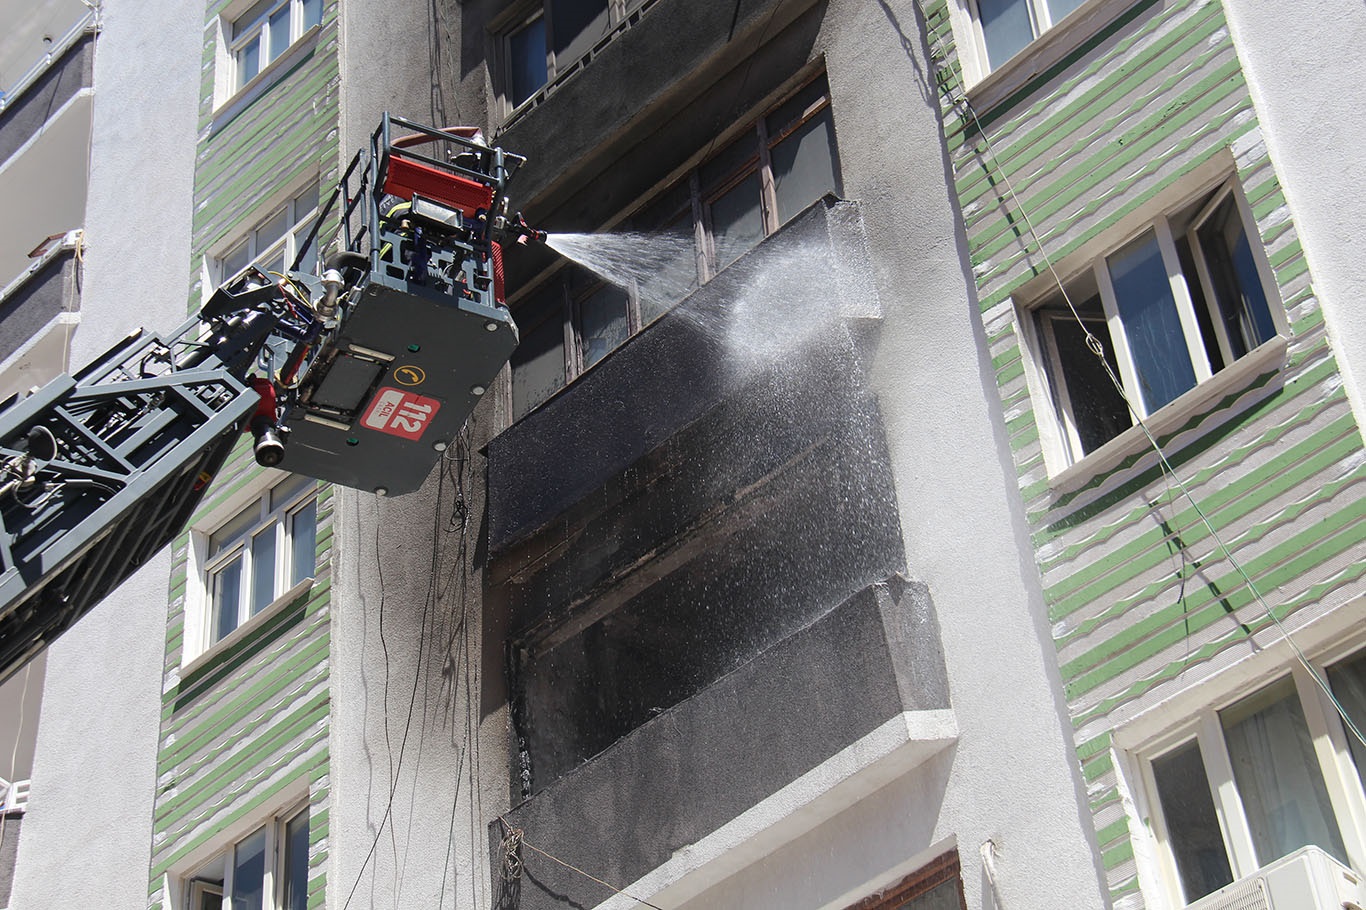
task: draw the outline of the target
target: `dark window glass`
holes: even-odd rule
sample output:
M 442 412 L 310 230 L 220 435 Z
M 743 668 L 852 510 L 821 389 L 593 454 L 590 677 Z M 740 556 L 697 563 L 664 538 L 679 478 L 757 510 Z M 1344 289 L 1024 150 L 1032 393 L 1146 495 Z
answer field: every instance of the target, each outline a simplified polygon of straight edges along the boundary
M 1220 316 L 1224 322 L 1234 358 L 1240 357 L 1275 335 L 1276 330 L 1245 229 L 1234 199 L 1230 193 L 1197 231 Z
M 234 870 L 230 905 L 233 910 L 263 910 L 264 900 L 264 884 L 266 833 L 264 829 L 238 844 L 234 852 Z
M 288 47 L 290 43 L 290 12 L 291 4 L 287 3 L 271 15 L 268 21 L 269 41 L 269 59 L 273 60 L 280 56 Z
M 511 101 L 514 106 L 520 104 L 532 95 L 546 83 L 548 77 L 546 53 L 545 17 L 539 18 L 510 35 L 508 39 Z
M 308 503 L 294 512 L 291 518 L 291 585 L 296 584 L 306 578 L 313 576 L 316 568 L 316 500 L 311 499 Z
M 626 340 L 629 335 L 628 311 L 629 299 L 626 291 L 611 285 L 603 285 L 579 302 L 579 309 L 584 367 L 592 366 Z
M 254 616 L 274 600 L 274 586 L 276 542 L 276 527 L 273 523 L 253 538 L 251 547 L 252 551 L 252 573 L 253 579 L 251 612 Z
M 511 361 L 512 371 L 512 402 L 514 419 L 519 418 L 547 399 L 565 384 L 564 327 L 561 301 L 563 292 L 559 282 L 555 281 L 531 306 L 528 319 L 533 320 L 539 315 L 542 319 L 527 329 Z
M 241 593 L 242 558 L 238 557 L 224 567 L 215 575 L 212 595 L 216 618 L 214 625 L 214 641 L 220 640 L 233 632 L 238 627 Z
M 307 910 L 309 853 L 309 814 L 306 808 L 287 823 L 285 831 L 284 887 L 284 903 L 283 910 Z
M 1202 757 L 1197 742 L 1193 741 L 1151 763 L 1168 835 L 1168 841 L 1174 856 L 1186 901 L 1193 901 L 1232 882 L 1232 875 Z
M 761 183 L 758 174 L 750 174 L 714 200 L 710 205 L 711 221 L 716 270 L 722 269 L 759 243 L 765 237 L 761 203 Z
M 258 74 L 260 69 L 260 42 L 257 38 L 243 48 L 239 61 L 239 85 L 244 85 Z
M 978 0 L 979 16 L 987 50 L 990 69 L 996 69 L 1020 51 L 1033 40 L 1033 32 L 1026 0 Z
M 777 200 L 777 214 L 780 223 L 785 223 L 827 193 L 836 193 L 835 164 L 836 160 L 833 122 L 828 108 L 794 130 L 771 150 L 771 161 Z
M 699 173 L 701 187 L 704 195 L 709 195 L 713 190 L 729 183 L 740 173 L 757 167 L 759 147 L 756 132 L 750 130 L 716 154 L 701 167 Z
M 585 53 L 609 31 L 609 13 L 607 0 L 551 0 L 550 6 L 553 37 L 553 47 L 558 71 L 562 71 Z
M 1048 0 L 1048 7 L 1050 16 L 1053 24 L 1055 25 L 1061 22 L 1061 20 L 1081 6 L 1086 0 Z
M 1155 233 L 1150 231 L 1109 256 L 1107 261 L 1120 317 L 1123 324 L 1146 412 L 1151 414 L 1195 385 L 1195 375 L 1167 272 Z
M 1329 668 L 1327 672 L 1330 688 L 1348 716 L 1359 731 L 1366 731 L 1366 651 Z M 1358 775 L 1366 787 L 1366 747 L 1348 730 L 1347 738 Z
M 1119 375 L 1112 342 L 1099 299 L 1094 297 L 1077 307 L 1083 323 L 1079 326 L 1069 310 L 1050 307 L 1039 312 L 1042 331 L 1051 335 L 1057 360 L 1050 362 L 1054 392 L 1059 401 L 1066 396 L 1083 454 L 1091 452 L 1133 425 L 1129 408 L 1105 369 L 1106 364 L 1115 376 Z M 1101 363 L 1086 342 L 1086 329 L 1099 339 L 1104 347 L 1105 364 Z

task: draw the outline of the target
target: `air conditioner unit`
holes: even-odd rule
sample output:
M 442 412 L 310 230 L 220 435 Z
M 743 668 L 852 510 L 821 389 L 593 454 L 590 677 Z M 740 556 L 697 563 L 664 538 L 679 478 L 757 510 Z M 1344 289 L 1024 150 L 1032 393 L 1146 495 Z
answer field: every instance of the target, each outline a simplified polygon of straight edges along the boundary
M 1366 906 L 1366 892 L 1361 875 L 1337 861 L 1318 847 L 1307 846 L 1270 864 L 1254 873 L 1188 905 L 1187 910 L 1363 910 Z

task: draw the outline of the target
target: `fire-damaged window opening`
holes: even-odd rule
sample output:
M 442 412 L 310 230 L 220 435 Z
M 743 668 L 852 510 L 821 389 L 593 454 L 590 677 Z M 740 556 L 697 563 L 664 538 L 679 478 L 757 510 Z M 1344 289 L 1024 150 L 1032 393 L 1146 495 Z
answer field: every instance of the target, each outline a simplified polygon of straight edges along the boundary
M 601 41 L 609 36 L 631 11 L 643 5 L 646 0 L 538 0 L 517 5 L 512 11 L 506 25 L 498 29 L 502 63 L 501 84 L 508 115 L 529 100 L 545 86 L 566 75 Z
M 661 288 L 648 285 L 619 290 L 576 268 L 562 269 L 513 308 L 523 335 L 520 347 L 512 359 L 512 419 L 521 418 L 630 337 L 825 195 L 841 195 L 839 164 L 827 79 L 823 72 L 802 85 L 744 127 L 740 134 L 657 194 L 622 225 L 622 230 L 680 236 L 693 242 L 678 244 L 681 271 L 696 275 L 692 282 L 678 282 L 671 267 L 660 268 Z
M 961 878 L 960 860 L 956 851 L 943 854 L 898 882 L 854 904 L 849 910 L 967 910 Z

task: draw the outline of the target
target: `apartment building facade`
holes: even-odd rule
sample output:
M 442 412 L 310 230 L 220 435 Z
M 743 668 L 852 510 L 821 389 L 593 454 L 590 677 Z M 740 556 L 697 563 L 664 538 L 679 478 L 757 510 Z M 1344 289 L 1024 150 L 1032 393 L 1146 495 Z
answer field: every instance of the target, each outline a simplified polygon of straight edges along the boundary
M 340 171 L 386 110 L 435 125 L 470 124 L 527 161 L 509 187 L 516 207 L 546 231 L 601 235 L 580 243 L 617 284 L 550 249 L 508 249 L 507 279 L 522 346 L 420 491 L 394 500 L 259 469 L 242 446 L 177 544 L 52 647 L 13 905 L 207 907 L 914 907 L 1181 906 L 1310 842 L 1361 870 L 1362 799 L 1351 742 L 1232 563 L 1140 437 L 1084 358 L 1088 328 L 1195 500 L 1341 702 L 1357 691 L 1354 506 L 1362 394 L 1350 367 L 1362 341 L 1348 303 L 1360 271 L 1325 218 L 1333 193 L 1305 177 L 1349 157 L 1301 149 L 1296 134 L 1329 129 L 1273 78 L 1276 40 L 1326 48 L 1320 29 L 1281 32 L 1250 2 L 850 0 L 492 0 L 373 7 L 336 0 L 108 2 L 93 58 L 89 199 L 75 362 L 85 362 L 135 323 L 170 328 L 248 263 L 276 272 L 292 263 Z M 1318 805 L 1307 839 L 1256 821 L 1256 750 L 1266 728 L 1302 747 L 1283 806 Z M 1140 337 L 1123 276 L 1166 273 L 1176 315 Z M 1341 104 L 1353 98 L 1350 16 L 1318 78 L 1342 77 Z M 1041 246 L 1079 312 L 1070 317 Z
M 1218 891 L 1202 907 L 1255 899 L 1266 870 L 1284 866 L 1362 868 L 1362 743 L 1351 729 L 1363 716 L 1360 553 L 1361 398 L 1351 370 L 1357 320 L 1349 305 L 1355 255 L 1315 250 L 1303 231 L 1326 235 L 1320 181 L 1346 192 L 1345 174 L 1328 156 L 1310 177 L 1303 163 L 1314 143 L 1267 61 L 1302 54 L 1326 69 L 1322 86 L 1359 82 L 1357 55 L 1333 55 L 1336 27 L 1309 8 L 1295 11 L 1310 25 L 1272 29 L 1256 3 L 961 3 L 931 4 L 928 29 L 940 69 L 945 129 L 983 319 L 1061 672 L 1071 728 L 1114 906 L 1182 906 Z

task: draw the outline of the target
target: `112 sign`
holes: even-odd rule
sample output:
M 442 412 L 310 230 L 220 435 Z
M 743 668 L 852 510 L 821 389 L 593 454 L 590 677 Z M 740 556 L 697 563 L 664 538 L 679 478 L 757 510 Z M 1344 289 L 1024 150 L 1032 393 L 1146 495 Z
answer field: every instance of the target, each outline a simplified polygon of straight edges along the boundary
M 366 428 L 412 440 L 419 440 L 441 406 L 439 401 L 407 391 L 391 387 L 381 387 L 362 420 L 362 425 Z

